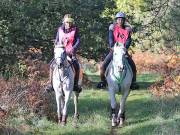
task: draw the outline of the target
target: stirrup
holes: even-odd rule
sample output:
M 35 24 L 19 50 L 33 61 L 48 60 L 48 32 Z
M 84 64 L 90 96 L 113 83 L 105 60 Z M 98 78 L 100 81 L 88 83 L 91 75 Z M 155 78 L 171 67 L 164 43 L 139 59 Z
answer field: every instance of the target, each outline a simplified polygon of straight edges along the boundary
M 74 85 L 73 91 L 77 91 L 79 94 L 82 90 L 81 86 L 77 85 Z
M 97 85 L 97 88 L 101 89 L 105 89 L 106 87 L 106 82 L 101 81 L 101 83 L 100 81 Z

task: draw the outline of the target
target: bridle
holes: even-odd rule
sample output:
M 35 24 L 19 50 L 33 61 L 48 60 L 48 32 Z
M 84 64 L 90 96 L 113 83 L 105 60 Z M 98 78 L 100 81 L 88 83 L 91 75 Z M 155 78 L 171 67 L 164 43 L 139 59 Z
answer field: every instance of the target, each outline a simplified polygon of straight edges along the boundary
M 115 64 L 116 63 L 112 62 L 112 74 L 115 78 L 117 80 L 118 84 L 121 84 L 126 75 L 127 71 L 126 62 L 127 61 L 126 58 L 126 54 L 124 54 L 126 53 L 122 54 L 122 59 L 123 67 L 119 70 L 118 71 L 118 75 L 115 74 Z
M 55 62 L 55 66 L 57 66 L 58 70 L 57 68 L 59 77 L 61 83 L 61 85 L 68 76 L 69 78 L 69 68 L 73 68 L 72 67 L 73 62 L 72 61 L 68 61 L 68 57 L 70 57 L 65 53 L 67 52 L 63 52 L 63 54 L 61 56 L 54 58 Z M 65 75 L 66 76 L 62 78 L 61 76 L 62 74 L 61 75 L 60 70 L 64 70 L 63 71 Z M 60 61 L 59 65 L 57 61 L 59 59 Z M 68 64 L 64 63 L 67 61 Z

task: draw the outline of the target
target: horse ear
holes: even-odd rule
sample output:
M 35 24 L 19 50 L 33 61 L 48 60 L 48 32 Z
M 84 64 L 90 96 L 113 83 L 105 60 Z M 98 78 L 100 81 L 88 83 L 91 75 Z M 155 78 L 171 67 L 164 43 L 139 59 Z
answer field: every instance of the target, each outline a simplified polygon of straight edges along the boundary
M 119 42 L 119 46 L 125 47 L 124 46 L 124 44 Z
M 119 46 L 117 41 L 114 46 L 116 47 Z
M 122 43 L 118 42 L 116 42 L 114 46 L 119 47 L 124 46 Z

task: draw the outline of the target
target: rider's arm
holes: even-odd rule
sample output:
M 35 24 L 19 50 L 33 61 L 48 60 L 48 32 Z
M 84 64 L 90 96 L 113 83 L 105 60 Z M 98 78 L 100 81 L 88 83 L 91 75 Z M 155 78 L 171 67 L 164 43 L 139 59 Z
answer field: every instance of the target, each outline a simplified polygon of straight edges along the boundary
M 126 41 L 125 46 L 127 50 L 129 48 L 132 41 L 130 34 L 128 38 Z
M 77 28 L 75 35 L 74 43 L 73 48 L 73 53 L 75 53 L 79 47 L 80 45 L 80 38 L 79 33 Z
M 113 33 L 114 29 L 114 24 L 111 24 L 109 27 L 108 39 L 109 43 L 109 48 L 112 48 L 114 45 L 114 37 Z
M 55 41 L 54 40 L 55 45 L 57 45 L 59 41 L 59 32 L 57 30 Z
M 132 41 L 131 35 L 132 31 L 132 29 L 129 25 L 128 27 L 127 25 L 126 30 L 128 30 L 129 34 L 128 39 L 126 41 L 125 46 L 127 50 L 130 46 Z

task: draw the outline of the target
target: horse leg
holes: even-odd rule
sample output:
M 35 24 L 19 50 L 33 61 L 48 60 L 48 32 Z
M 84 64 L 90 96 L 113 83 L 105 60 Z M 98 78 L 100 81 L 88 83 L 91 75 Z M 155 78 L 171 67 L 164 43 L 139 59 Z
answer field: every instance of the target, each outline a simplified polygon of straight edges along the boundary
M 115 91 L 113 90 L 109 90 L 109 92 L 111 103 L 111 115 L 112 127 L 116 126 L 116 113 L 115 112 L 116 108 L 116 104 Z
M 67 122 L 67 107 L 70 96 L 71 92 L 67 91 L 66 91 L 65 95 L 64 104 L 62 112 L 62 122 L 61 122 L 63 126 L 65 126 Z
M 64 107 L 65 99 L 63 98 L 65 98 L 62 94 L 61 99 L 61 113 L 62 115 L 62 111 Z
M 74 104 L 75 108 L 74 117 L 76 119 L 78 119 L 79 115 L 78 112 L 78 104 L 77 106 L 78 102 L 78 99 L 79 93 L 75 91 L 74 94 Z
M 129 94 L 129 90 L 125 90 L 125 91 L 122 95 L 120 103 L 120 106 L 117 119 L 117 123 L 119 127 L 122 127 L 124 123 L 125 119 L 125 106 L 126 100 Z
M 74 92 L 74 105 L 75 109 L 74 116 L 74 127 L 77 127 L 77 120 L 79 119 L 78 108 L 78 104 L 77 106 L 78 102 L 78 99 L 79 93 L 75 91 Z
M 58 93 L 56 93 L 56 98 L 57 108 L 58 120 L 58 124 L 60 124 L 62 119 L 61 108 L 61 95 Z

